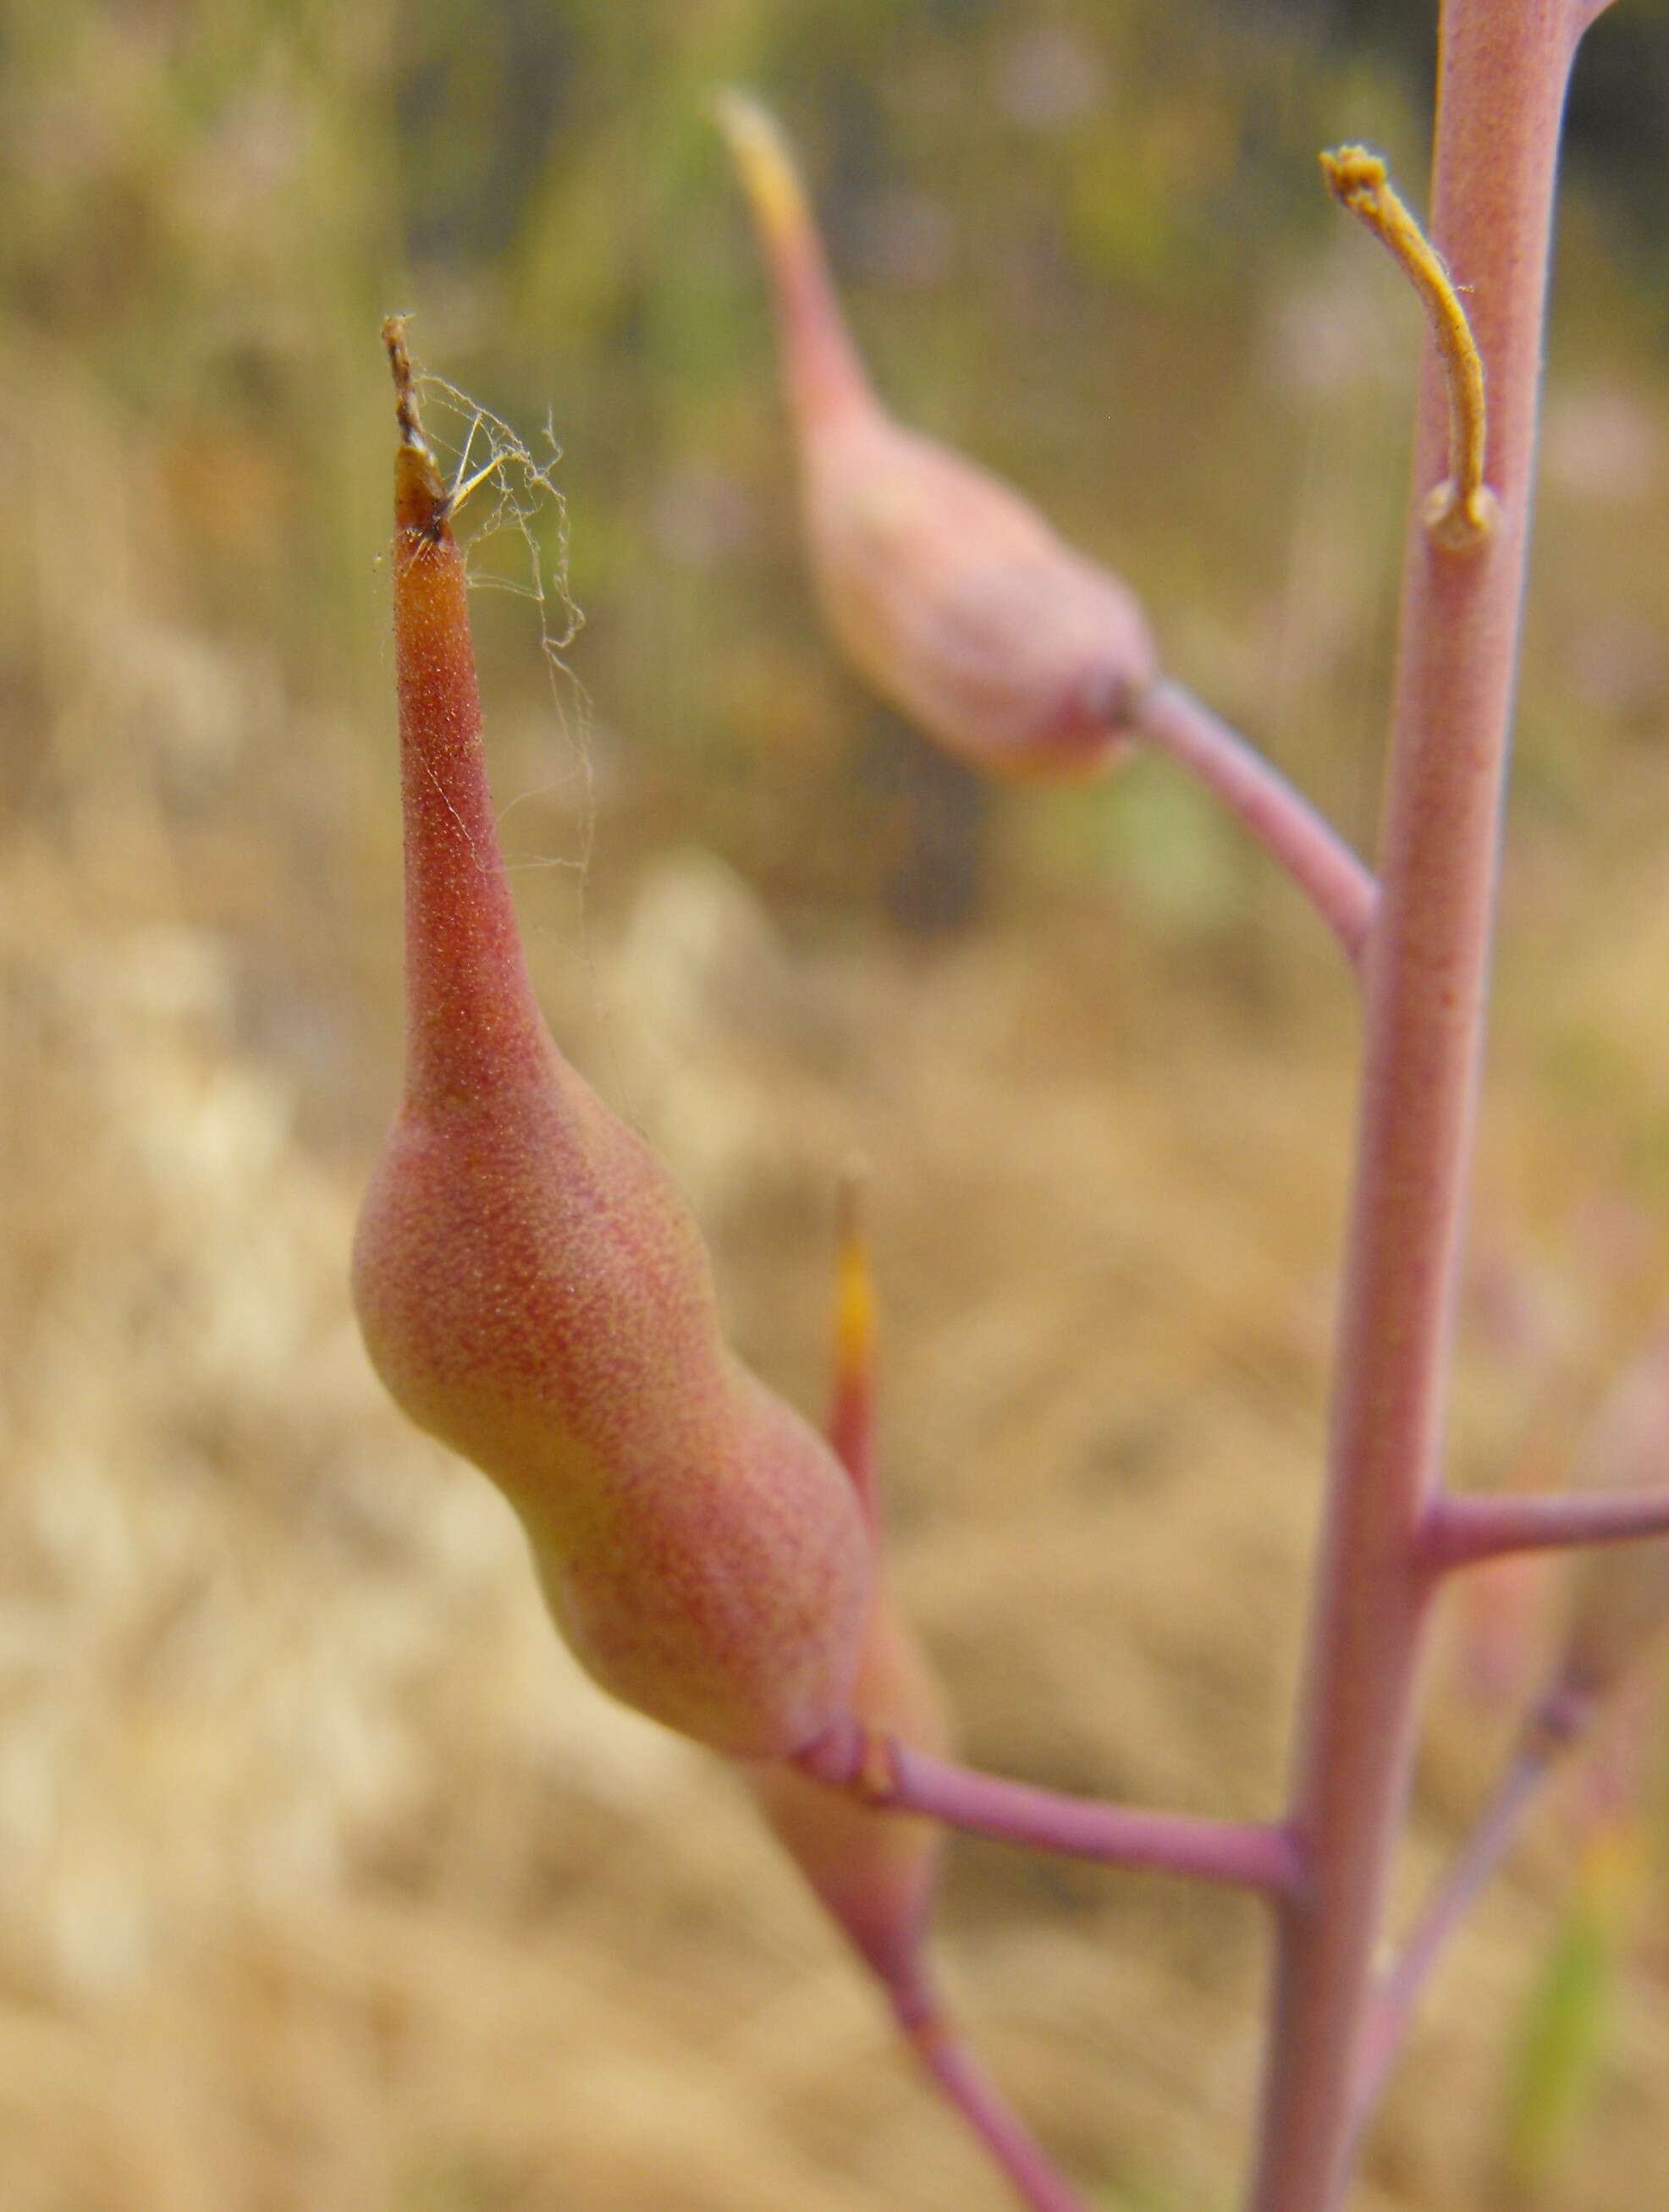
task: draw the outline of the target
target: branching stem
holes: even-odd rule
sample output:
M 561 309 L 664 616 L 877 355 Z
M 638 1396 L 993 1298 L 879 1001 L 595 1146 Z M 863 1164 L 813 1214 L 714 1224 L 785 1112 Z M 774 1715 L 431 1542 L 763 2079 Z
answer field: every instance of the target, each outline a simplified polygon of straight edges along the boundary
M 949 1826 L 1081 1859 L 1292 1897 L 1302 1887 L 1302 1864 L 1291 1836 L 1273 1824 L 1231 1822 L 1123 1808 L 992 1777 L 910 1748 L 876 1731 L 856 1726 L 813 1747 L 799 1762 L 805 1771 L 831 1786 L 846 1789 L 874 1810 L 912 1813 L 938 1820 Z
M 1552 1771 L 1587 1729 L 1594 1711 L 1591 1699 L 1562 1685 L 1545 1698 L 1480 1814 L 1447 1869 L 1438 1878 L 1396 1959 L 1374 1990 L 1365 2024 L 1355 2085 L 1353 2133 L 1358 2141 L 1373 2117 L 1405 2039 L 1416 2008 L 1445 1949 L 1480 1893 L 1511 1851 Z
M 1307 1881 L 1282 1908 L 1252 2212 L 1337 2212 L 1348 2185 L 1356 2071 L 1392 1850 L 1406 1809 L 1420 1666 L 1433 1577 L 1421 1554 L 1420 1534 L 1438 1479 L 1484 1016 L 1495 872 L 1531 502 L 1547 262 L 1561 112 L 1572 43 L 1566 0 L 1444 0 L 1431 210 L 1434 245 L 1471 305 L 1462 323 L 1489 379 L 1494 527 L 1473 531 L 1470 556 L 1458 559 L 1428 527 L 1427 489 L 1450 465 L 1463 519 L 1467 483 L 1481 484 L 1481 450 L 1467 422 L 1453 455 L 1450 362 L 1428 362 L 1422 384 L 1404 570 L 1377 915 L 1364 971 L 1364 1068 L 1331 1413 L 1327 1501 L 1298 1736 L 1291 1818 Z
M 1541 1495 L 1513 1493 L 1439 1497 L 1432 1499 L 1422 1524 L 1421 1547 L 1423 1559 L 1434 1569 L 1447 1570 L 1479 1564 L 1508 1553 L 1611 1543 L 1669 1535 L 1669 1486 L 1645 1490 Z

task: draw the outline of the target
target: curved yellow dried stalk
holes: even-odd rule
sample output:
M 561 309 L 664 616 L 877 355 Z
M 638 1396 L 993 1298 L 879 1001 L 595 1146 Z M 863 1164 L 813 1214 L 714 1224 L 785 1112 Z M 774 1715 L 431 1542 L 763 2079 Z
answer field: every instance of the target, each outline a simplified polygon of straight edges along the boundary
M 1440 257 L 1389 180 L 1386 162 L 1364 147 L 1350 145 L 1321 154 L 1320 163 L 1328 190 L 1337 201 L 1379 237 L 1407 274 L 1427 313 L 1441 356 L 1448 388 L 1450 415 L 1450 465 L 1447 478 L 1434 489 L 1424 511 L 1425 527 L 1437 543 L 1457 551 L 1476 544 L 1492 533 L 1497 519 L 1496 502 L 1485 483 L 1486 411 L 1483 361 L 1457 288 Z

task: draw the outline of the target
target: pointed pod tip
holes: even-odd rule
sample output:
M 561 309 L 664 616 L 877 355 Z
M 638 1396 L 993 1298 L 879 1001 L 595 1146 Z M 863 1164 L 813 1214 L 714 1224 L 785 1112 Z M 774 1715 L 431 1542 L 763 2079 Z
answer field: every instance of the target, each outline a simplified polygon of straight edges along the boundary
M 791 237 L 805 229 L 807 219 L 803 191 L 783 132 L 768 109 L 752 94 L 736 87 L 725 87 L 714 94 L 712 114 L 729 148 L 741 182 L 760 224 L 769 234 Z
M 780 144 L 780 131 L 763 103 L 746 88 L 733 85 L 719 86 L 711 95 L 710 107 L 714 122 L 733 148 L 739 150 L 745 144 L 769 141 Z
M 408 348 L 405 315 L 396 313 L 385 318 L 380 334 L 388 358 L 396 392 L 398 421 L 402 444 L 427 451 L 417 408 L 414 377 Z
M 835 1363 L 837 1391 L 868 1386 L 872 1379 L 876 1333 L 875 1299 L 865 1216 L 865 1200 L 871 1171 L 868 1160 L 855 1153 L 844 1163 L 838 1190 L 836 1236 Z
M 434 535 L 445 525 L 447 501 L 435 460 L 421 427 L 404 314 L 393 314 L 385 319 L 381 333 L 395 386 L 400 441 L 396 458 L 396 518 L 399 527 Z
M 395 518 L 398 529 L 437 541 L 448 538 L 449 501 L 428 447 L 401 443 L 395 456 Z

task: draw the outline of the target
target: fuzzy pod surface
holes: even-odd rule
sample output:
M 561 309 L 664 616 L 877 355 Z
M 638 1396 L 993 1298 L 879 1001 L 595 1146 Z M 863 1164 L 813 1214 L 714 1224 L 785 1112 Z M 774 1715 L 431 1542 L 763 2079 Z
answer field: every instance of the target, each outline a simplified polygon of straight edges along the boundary
M 496 1480 L 523 1522 L 551 1610 L 576 1656 L 604 1689 L 659 1721 L 727 1753 L 748 1759 L 790 1758 L 848 1714 L 868 1613 L 869 1536 L 849 1477 L 820 1437 L 731 1355 L 721 1335 L 706 1252 L 682 1198 L 643 1140 L 606 1107 L 555 1046 L 532 991 L 496 834 L 485 766 L 464 562 L 450 527 L 448 501 L 402 379 L 403 336 L 387 338 L 402 395 L 393 569 L 405 833 L 406 1045 L 404 1097 L 362 1206 L 353 1259 L 354 1299 L 372 1364 L 404 1412 Z

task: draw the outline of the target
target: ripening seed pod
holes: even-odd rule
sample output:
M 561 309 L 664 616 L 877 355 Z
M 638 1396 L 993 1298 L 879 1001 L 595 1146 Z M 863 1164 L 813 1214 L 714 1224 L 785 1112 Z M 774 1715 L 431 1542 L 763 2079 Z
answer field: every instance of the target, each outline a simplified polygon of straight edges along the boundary
M 856 669 L 882 696 L 947 750 L 986 773 L 1032 778 L 1080 779 L 1101 770 L 1123 751 L 1131 704 L 1156 675 L 1155 651 L 1139 603 L 1118 580 L 1068 546 L 1029 504 L 979 466 L 892 420 L 876 399 L 844 321 L 803 190 L 776 124 L 753 100 L 729 93 L 717 111 L 752 207 L 771 274 L 801 465 L 803 507 L 813 583 L 828 625 Z
M 406 1065 L 404 1098 L 360 1212 L 352 1273 L 356 1305 L 372 1363 L 404 1411 L 496 1480 L 524 1522 L 550 1607 L 578 1657 L 604 1688 L 663 1723 L 740 1758 L 791 1758 L 847 1716 L 866 1625 L 870 1577 L 869 1534 L 847 1474 L 822 1439 L 733 1358 L 721 1339 L 705 1250 L 679 1195 L 644 1143 L 605 1107 L 558 1052 L 538 1010 L 524 962 L 486 779 L 463 562 L 449 526 L 448 503 L 417 418 L 401 325 L 385 330 L 400 403 L 393 584 L 405 853 Z
M 1558 1678 L 1587 1697 L 1603 1697 L 1669 1626 L 1669 1537 L 1648 1537 L 1590 1547 L 1575 1568 L 1567 1634 Z M 1653 1346 L 1626 1373 L 1604 1406 L 1580 1459 L 1575 1486 L 1611 1490 L 1645 1489 L 1669 1482 L 1669 1339 Z

